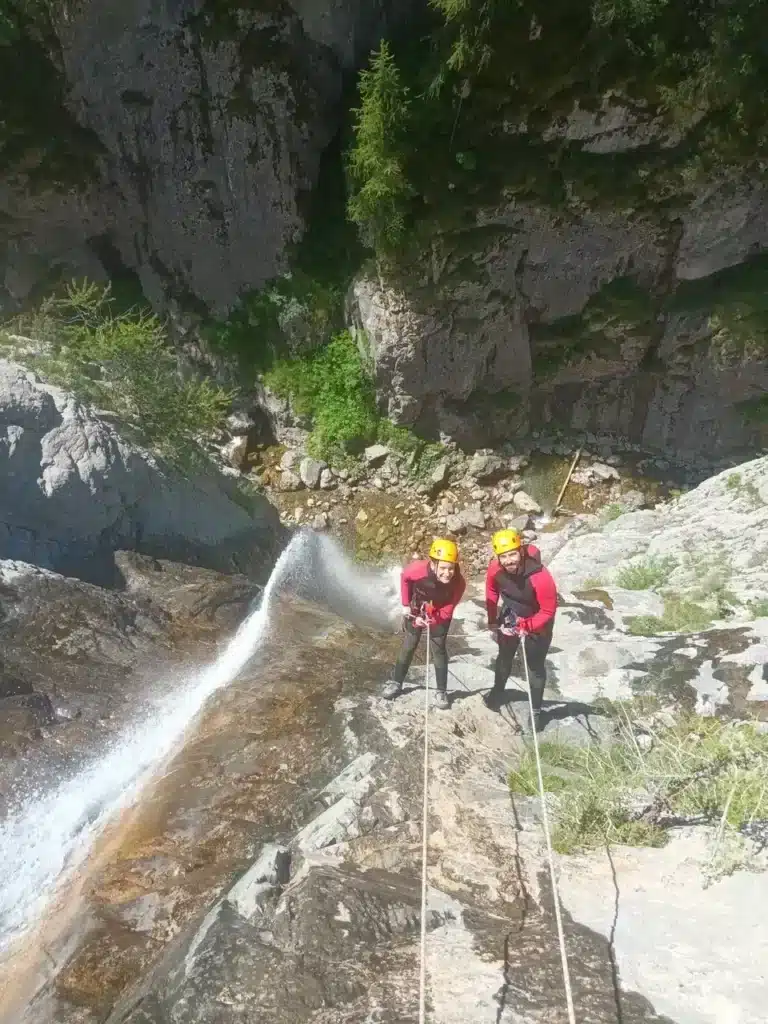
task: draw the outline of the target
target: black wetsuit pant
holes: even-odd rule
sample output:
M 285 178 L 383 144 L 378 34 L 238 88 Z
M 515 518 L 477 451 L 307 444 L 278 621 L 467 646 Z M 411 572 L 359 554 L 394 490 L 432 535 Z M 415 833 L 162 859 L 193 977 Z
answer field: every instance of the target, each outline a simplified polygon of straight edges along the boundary
M 450 622 L 443 622 L 430 628 L 430 659 L 435 671 L 437 689 L 445 691 L 447 687 L 448 657 L 446 647 L 447 634 L 450 627 Z M 424 628 L 416 627 L 410 619 L 406 619 L 404 627 L 405 635 L 400 653 L 392 673 L 392 678 L 397 682 L 402 684 L 410 667 L 412 660 L 420 641 Z
M 535 710 L 540 710 L 547 676 L 545 660 L 552 641 L 553 630 L 551 625 L 541 632 L 525 635 L 525 648 L 528 664 L 533 705 Z M 498 632 L 498 654 L 496 660 L 493 691 L 497 693 L 502 692 L 510 675 L 514 658 L 519 646 L 521 638 L 519 634 L 508 635 Z

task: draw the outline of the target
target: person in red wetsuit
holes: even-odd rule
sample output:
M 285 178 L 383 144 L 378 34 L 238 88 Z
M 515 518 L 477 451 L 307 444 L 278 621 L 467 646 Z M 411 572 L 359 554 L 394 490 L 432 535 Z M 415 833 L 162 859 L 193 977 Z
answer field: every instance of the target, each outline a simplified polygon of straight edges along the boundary
M 385 686 L 382 696 L 387 699 L 395 699 L 402 691 L 403 683 L 424 630 L 429 623 L 430 652 L 436 678 L 435 705 L 442 710 L 448 709 L 447 683 L 448 661 L 446 642 L 455 608 L 463 595 L 466 585 L 458 564 L 458 548 L 452 540 L 435 539 L 430 548 L 428 559 L 411 562 L 401 573 L 401 596 L 405 637 L 401 651 L 392 673 L 392 677 Z
M 557 590 L 553 577 L 542 564 L 539 550 L 531 544 L 524 545 L 518 530 L 500 530 L 491 538 L 495 554 L 488 566 L 486 577 L 486 604 L 488 628 L 492 630 L 499 646 L 493 688 L 485 699 L 487 706 L 498 709 L 522 635 L 528 662 L 534 717 L 533 726 L 538 732 L 542 726 L 541 706 L 546 680 L 545 660 L 551 644 L 557 605 Z

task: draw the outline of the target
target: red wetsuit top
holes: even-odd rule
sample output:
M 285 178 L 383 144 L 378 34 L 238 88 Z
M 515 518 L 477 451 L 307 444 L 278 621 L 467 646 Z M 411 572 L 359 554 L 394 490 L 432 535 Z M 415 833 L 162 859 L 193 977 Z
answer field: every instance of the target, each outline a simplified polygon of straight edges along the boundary
M 523 560 L 517 572 L 509 572 L 503 568 L 498 558 L 494 557 L 488 565 L 486 577 L 486 607 L 489 626 L 495 625 L 499 620 L 498 600 L 502 600 L 501 617 L 510 616 L 517 619 L 520 627 L 528 632 L 536 633 L 552 626 L 557 607 L 557 590 L 552 574 L 542 565 L 540 551 L 532 544 L 523 547 Z
M 413 612 L 418 614 L 423 603 L 432 603 L 432 616 L 436 623 L 449 623 L 467 585 L 458 566 L 450 583 L 441 583 L 435 575 L 428 559 L 410 562 L 401 572 L 401 599 L 404 606 L 410 606 Z

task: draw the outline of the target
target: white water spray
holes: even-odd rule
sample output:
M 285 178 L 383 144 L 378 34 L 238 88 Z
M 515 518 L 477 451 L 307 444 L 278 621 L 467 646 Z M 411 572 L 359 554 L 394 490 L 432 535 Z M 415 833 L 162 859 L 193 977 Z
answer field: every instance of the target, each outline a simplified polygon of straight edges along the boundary
M 234 681 L 267 636 L 272 598 L 283 584 L 310 600 L 319 601 L 343 617 L 360 625 L 388 628 L 400 603 L 392 586 L 393 576 L 364 570 L 350 562 L 330 539 L 306 531 L 295 536 L 281 555 L 264 590 L 259 606 L 243 623 L 218 660 L 170 696 L 158 701 L 148 716 L 135 724 L 110 746 L 107 752 L 43 798 L 30 801 L 0 826 L 0 954 L 37 918 L 49 903 L 61 878 L 83 863 L 96 836 L 117 812 L 133 804 L 159 764 L 175 750 L 183 735 L 211 695 Z

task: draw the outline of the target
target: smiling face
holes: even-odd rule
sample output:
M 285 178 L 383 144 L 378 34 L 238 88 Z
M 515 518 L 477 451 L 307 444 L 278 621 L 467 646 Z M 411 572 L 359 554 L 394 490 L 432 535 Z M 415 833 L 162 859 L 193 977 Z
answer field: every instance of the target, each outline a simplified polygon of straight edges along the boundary
M 451 581 L 455 574 L 456 568 L 456 564 L 445 561 L 433 561 L 432 566 L 434 574 L 441 583 L 447 583 Z
M 522 561 L 522 551 L 519 549 L 506 552 L 498 556 L 501 566 L 506 570 L 510 572 L 516 572 L 519 568 Z

